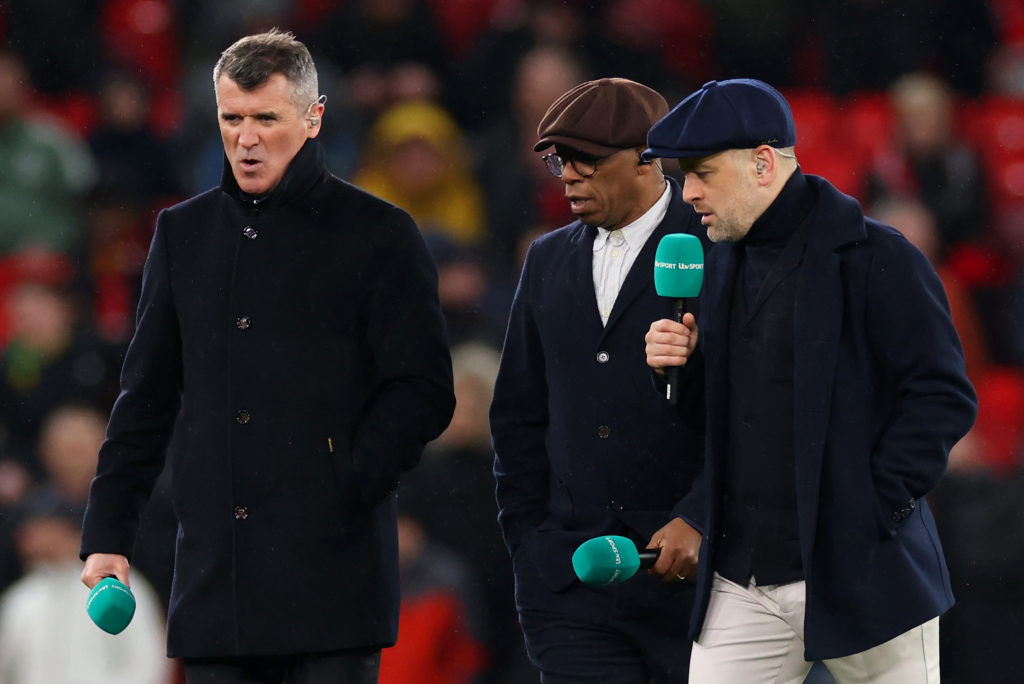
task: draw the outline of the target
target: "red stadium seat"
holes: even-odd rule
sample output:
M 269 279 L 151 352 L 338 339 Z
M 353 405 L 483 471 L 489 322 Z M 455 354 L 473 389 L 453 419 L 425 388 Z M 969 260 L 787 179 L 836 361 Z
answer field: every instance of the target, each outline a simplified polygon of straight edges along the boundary
M 863 150 L 865 156 L 873 157 L 883 148 L 889 145 L 892 139 L 895 116 L 887 93 L 880 91 L 876 92 L 866 92 L 853 95 L 838 105 L 843 118 L 844 139 Z
M 839 113 L 831 97 L 821 91 L 813 90 L 796 90 L 784 93 L 792 109 L 796 129 L 798 153 L 812 156 L 816 155 L 817 151 L 835 147 L 841 126 Z
M 1002 206 L 1024 203 L 1024 155 L 1017 157 L 1009 157 L 993 160 L 989 165 L 989 185 L 993 196 L 993 200 L 997 205 Z
M 965 135 L 976 144 L 987 159 L 994 162 L 1000 159 L 1024 159 L 1024 98 L 1016 98 L 1001 96 L 992 96 L 965 107 L 962 122 Z

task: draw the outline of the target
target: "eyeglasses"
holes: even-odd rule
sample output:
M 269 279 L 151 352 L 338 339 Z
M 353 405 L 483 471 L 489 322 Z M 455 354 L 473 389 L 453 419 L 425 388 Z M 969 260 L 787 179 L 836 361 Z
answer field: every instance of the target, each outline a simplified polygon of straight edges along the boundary
M 561 179 L 567 163 L 571 165 L 575 172 L 583 178 L 588 178 L 592 176 L 596 173 L 598 164 L 607 157 L 577 156 L 570 158 L 566 158 L 556 153 L 552 153 L 542 156 L 542 158 L 549 172 L 555 177 Z

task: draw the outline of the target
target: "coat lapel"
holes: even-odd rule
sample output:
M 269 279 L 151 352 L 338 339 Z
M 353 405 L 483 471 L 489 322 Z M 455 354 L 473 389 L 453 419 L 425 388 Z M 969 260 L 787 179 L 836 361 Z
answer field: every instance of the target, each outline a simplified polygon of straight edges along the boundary
M 729 336 L 730 317 L 737 272 L 737 245 L 730 243 L 719 243 L 710 250 L 705 273 L 706 280 L 700 316 L 698 320 L 699 328 L 698 344 L 701 348 L 705 359 L 705 376 L 711 380 L 706 383 L 707 393 L 708 415 L 712 422 L 707 428 L 708 453 L 723 455 L 725 448 L 728 410 Z M 709 485 L 716 489 L 718 479 L 716 469 L 712 466 Z
M 795 347 L 794 370 L 796 469 L 800 531 L 801 539 L 813 540 L 816 530 L 819 486 L 841 335 L 844 312 L 841 247 L 866 238 L 863 215 L 856 202 L 843 196 L 827 194 L 816 177 L 808 176 L 819 188 L 819 199 L 810 220 L 814 228 L 807 245 L 795 302 Z
M 580 223 L 575 230 L 575 234 L 572 239 L 572 248 L 568 258 L 568 273 L 570 293 L 573 308 L 578 312 L 578 318 L 588 326 L 596 326 L 597 330 L 603 326 L 597 304 L 593 278 L 593 246 L 597 229 Z
M 671 233 L 686 232 L 689 225 L 687 213 L 691 209 L 682 201 L 680 189 L 675 181 L 668 179 L 671 188 L 669 206 L 663 219 L 648 238 L 630 269 L 617 296 L 604 331 L 607 336 L 629 308 L 633 301 L 645 291 L 653 286 L 654 257 L 662 237 Z

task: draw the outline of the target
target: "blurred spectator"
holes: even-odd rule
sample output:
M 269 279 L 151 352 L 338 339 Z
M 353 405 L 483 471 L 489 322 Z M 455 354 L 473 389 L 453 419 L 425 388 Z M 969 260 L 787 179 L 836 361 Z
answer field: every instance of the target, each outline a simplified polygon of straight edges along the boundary
M 400 64 L 412 62 L 424 64 L 440 74 L 448 62 L 442 37 L 432 10 L 424 0 L 346 0 L 321 20 L 318 33 L 309 39 L 310 47 L 329 58 L 345 71 L 361 68 L 388 70 Z
M 12 338 L 0 358 L 0 454 L 19 463 L 35 476 L 41 475 L 41 467 L 33 453 L 43 418 L 58 405 L 73 400 L 81 400 L 108 408 L 115 396 L 118 365 L 115 352 L 96 340 L 88 316 L 84 314 L 69 288 L 73 269 L 62 255 L 41 254 L 21 256 L 20 279 L 7 294 L 8 311 L 11 317 Z
M 62 98 L 73 92 L 84 92 L 92 89 L 95 69 L 100 60 L 101 51 L 98 24 L 101 0 L 91 0 L 70 3 L 65 0 L 6 0 L 3 5 L 7 13 L 8 27 L 7 44 L 23 57 L 30 74 L 30 79 L 43 93 L 56 98 Z
M 544 46 L 558 47 L 573 54 L 583 66 L 583 77 L 576 81 L 600 77 L 623 77 L 650 84 L 654 88 L 667 90 L 672 79 L 660 56 L 652 51 L 653 45 L 638 49 L 616 31 L 602 10 L 609 3 L 584 0 L 522 0 L 506 4 L 512 9 L 498 14 L 490 29 L 481 35 L 476 49 L 459 65 L 457 87 L 456 114 L 468 129 L 477 130 L 491 123 L 509 109 L 514 95 L 509 89 L 522 56 L 534 48 Z
M 664 85 L 668 101 L 675 102 L 707 80 L 724 77 L 726 69 L 715 60 L 710 39 L 715 35 L 709 10 L 722 2 L 717 0 L 608 0 L 604 18 L 605 31 L 617 41 L 642 52 L 652 52 L 672 74 L 672 78 L 667 79 Z M 766 13 L 752 12 L 743 7 L 746 15 L 765 21 L 772 21 L 780 3 L 773 3 L 772 12 Z M 774 46 L 781 42 L 781 36 L 773 35 Z M 743 76 L 755 75 L 750 71 L 743 70 Z
M 99 92 L 99 120 L 88 141 L 98 168 L 97 190 L 104 195 L 148 207 L 159 198 L 165 198 L 165 205 L 181 199 L 182 192 L 171 164 L 171 156 L 165 144 L 148 127 L 150 98 L 144 82 L 127 72 L 109 72 L 103 80 Z
M 87 214 L 90 242 L 88 249 L 88 274 L 94 301 L 92 313 L 96 333 L 104 343 L 119 347 L 126 346 L 132 331 L 142 271 L 152 233 L 152 211 L 147 212 L 137 204 L 134 197 L 123 197 L 97 192 L 91 198 Z
M 985 181 L 980 160 L 976 152 L 955 136 L 953 125 L 955 99 L 947 84 L 940 78 L 924 73 L 913 73 L 902 77 L 892 88 L 890 92 L 896 118 L 891 144 L 881 149 L 876 157 L 866 193 L 869 202 L 885 197 L 917 198 L 931 210 L 937 222 L 940 240 L 939 249 L 943 255 L 956 246 L 978 236 L 986 226 L 989 217 Z
M 497 513 L 492 474 L 493 453 L 490 446 L 488 411 L 498 366 L 499 352 L 491 346 L 479 343 L 469 343 L 452 348 L 456 409 L 449 427 L 429 448 L 420 465 L 404 477 L 399 494 L 400 506 L 422 524 L 428 536 L 466 559 L 472 568 L 472 590 L 482 601 L 478 604 L 485 616 L 482 637 L 491 662 L 479 682 L 509 682 L 516 672 L 529 672 L 531 680 L 536 682 L 536 673 L 526 660 L 515 612 L 511 563 L 503 543 L 496 519 Z
M 951 453 L 949 471 L 933 494 L 937 522 L 949 566 L 950 577 L 957 604 L 942 618 L 941 651 L 943 681 L 949 684 L 1015 684 L 1020 681 L 1019 667 L 1014 656 L 1019 636 L 1024 630 L 1024 586 L 1019 573 L 1024 564 L 1024 545 L 1018 543 L 1024 534 L 1024 511 L 1020 504 L 1024 491 L 1024 427 L 1019 418 L 1024 414 L 1024 376 L 1019 369 L 1000 369 L 987 375 L 978 388 L 980 418 L 975 428 Z
M 965 286 L 956 272 L 949 268 L 942 258 L 939 237 L 934 217 L 927 207 L 914 199 L 892 199 L 875 206 L 870 214 L 876 219 L 897 229 L 930 260 L 941 280 L 950 306 L 953 323 L 959 335 L 964 352 L 968 377 L 976 387 L 990 363 L 990 356 L 978 312 L 970 292 Z
M 55 125 L 32 118 L 30 110 L 31 88 L 28 75 L 20 58 L 12 52 L 0 50 L 0 205 L 4 208 L 0 223 L 0 254 L 30 247 L 39 247 L 73 253 L 82 243 L 81 200 L 94 180 L 93 162 L 85 146 L 78 140 L 68 135 Z
M 957 249 L 950 257 L 949 266 L 970 289 L 989 343 L 993 363 L 1024 367 L 1024 204 L 1003 206 L 990 229 L 975 242 Z
M 743 77 L 756 78 L 773 84 L 777 87 L 786 88 L 795 85 L 797 47 L 805 42 L 806 17 L 812 15 L 817 3 L 810 0 L 775 0 L 768 12 L 752 11 L 755 4 L 747 0 L 704 0 L 702 4 L 710 16 L 713 26 L 708 42 L 713 46 L 717 79 Z
M 149 121 L 152 129 L 162 135 L 174 129 L 180 122 L 182 105 L 178 86 L 182 61 L 177 26 L 176 0 L 102 0 L 100 23 L 105 58 L 116 67 L 137 75 L 149 87 L 149 96 L 154 104 Z
M 995 24 L 989 2 L 974 0 L 825 0 L 816 4 L 817 13 L 813 15 L 820 37 L 821 55 L 825 62 L 828 88 L 833 94 L 843 96 L 855 91 L 886 88 L 903 74 L 922 69 L 935 68 L 949 80 L 958 92 L 978 94 L 983 86 L 986 63 L 997 39 Z
M 397 102 L 408 99 L 410 91 L 425 99 L 432 99 L 438 94 L 440 83 L 446 75 L 448 61 L 442 36 L 431 8 L 424 0 L 349 0 L 339 4 L 321 20 L 314 34 L 306 41 L 312 51 L 326 57 L 347 76 L 348 87 L 356 106 L 374 116 Z
M 485 655 L 473 630 L 471 612 L 477 604 L 472 594 L 471 571 L 457 554 L 436 544 L 414 517 L 400 513 L 398 520 L 400 586 L 402 593 L 399 624 L 400 638 L 394 647 L 383 650 L 378 681 L 382 684 L 470 684 L 483 666 Z
M 58 682 L 74 682 L 78 684 L 163 684 L 169 681 L 171 664 L 164 654 L 163 613 L 151 588 L 140 574 L 133 575 L 132 588 L 137 604 L 134 620 L 115 640 L 90 622 L 85 609 L 85 592 L 80 584 L 81 562 L 77 557 L 81 534 L 80 516 L 57 499 L 45 495 L 28 499 L 16 528 L 17 549 L 28 572 L 0 596 L 0 682 L 7 684 L 54 684 Z
M 407 102 L 387 110 L 374 125 L 364 152 L 362 166 L 353 180 L 356 185 L 408 211 L 424 234 L 440 233 L 465 246 L 480 244 L 484 238 L 484 202 L 481 190 L 472 174 L 462 133 L 448 113 L 438 105 L 426 102 Z
M 485 257 L 494 281 L 514 284 L 520 272 L 516 258 L 521 241 L 534 227 L 564 225 L 573 219 L 564 195 L 564 186 L 549 174 L 532 149 L 537 137 L 537 126 L 550 105 L 560 96 L 584 79 L 582 67 L 572 53 L 560 47 L 543 46 L 530 49 L 519 61 L 512 81 L 511 106 L 476 139 L 477 173 L 487 199 L 487 223 L 489 235 Z
M 1005 45 L 997 49 L 988 63 L 987 90 L 991 93 L 1024 97 L 1024 45 Z
M 999 309 L 1003 315 L 1002 320 L 994 324 L 999 328 L 1000 344 L 1005 347 L 1006 362 L 1024 369 L 1024 204 L 1006 208 L 1001 214 L 995 224 L 996 242 L 1003 254 L 1008 258 L 1010 271 L 1003 300 L 1004 306 Z
M 438 294 L 446 324 L 450 346 L 454 347 L 462 343 L 473 341 L 483 342 L 499 347 L 503 341 L 508 305 L 511 300 L 511 295 L 490 282 L 483 263 L 474 249 L 460 246 L 453 240 L 442 234 L 434 233 L 426 236 L 426 241 L 438 271 Z
M 25 468 L 13 460 L 6 458 L 0 452 L 0 594 L 11 583 L 21 576 L 22 570 L 16 551 L 14 541 L 14 514 L 30 487 L 32 480 Z

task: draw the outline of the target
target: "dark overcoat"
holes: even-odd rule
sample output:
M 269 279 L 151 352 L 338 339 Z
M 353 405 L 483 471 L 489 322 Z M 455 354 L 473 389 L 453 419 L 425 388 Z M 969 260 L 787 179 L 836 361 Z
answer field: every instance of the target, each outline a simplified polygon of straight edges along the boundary
M 454 406 L 450 359 L 436 288 L 436 271 L 415 225 L 405 212 L 327 173 L 320 145 L 308 140 L 272 193 L 256 201 L 242 194 L 226 166 L 222 185 L 160 213 L 144 273 L 136 330 L 124 362 L 121 393 L 113 409 L 85 519 L 82 552 L 131 553 L 139 513 L 168 454 L 178 531 L 168 633 L 170 656 L 211 657 L 284 654 L 391 645 L 396 639 L 399 606 L 394 492 L 400 472 L 417 463 L 424 445 L 446 427 Z
M 703 232 L 692 210 L 682 201 L 678 184 L 671 180 L 671 200 L 665 217 L 646 242 L 625 279 L 606 324 L 602 325 L 597 305 L 592 269 L 595 229 L 577 221 L 541 237 L 530 247 L 514 300 L 491 409 L 499 521 L 516 568 L 519 599 L 536 600 L 568 587 L 576 579 L 570 558 L 578 545 L 589 538 L 625 531 L 642 545 L 673 517 L 673 511 L 687 497 L 702 467 L 702 439 L 655 390 L 646 363 L 644 337 L 652 322 L 670 315 L 672 301 L 657 295 L 653 282 L 654 253 L 663 235 L 674 232 Z M 525 560 L 538 571 L 543 584 L 524 582 L 519 570 Z
M 794 349 L 794 436 L 800 546 L 806 584 L 805 656 L 808 661 L 844 656 L 873 647 L 944 612 L 954 603 L 948 573 L 932 515 L 924 498 L 944 474 L 950 448 L 971 428 L 976 414 L 976 396 L 965 374 L 963 356 L 941 283 L 926 258 L 898 232 L 864 216 L 858 203 L 818 177 L 806 176 L 819 198 L 812 212 L 813 230 L 800 270 L 795 300 Z M 721 244 L 710 250 L 699 323 L 707 383 L 707 499 L 703 505 L 707 523 L 702 549 L 691 637 L 699 636 L 710 593 L 728 425 L 729 319 L 738 262 L 736 244 Z

